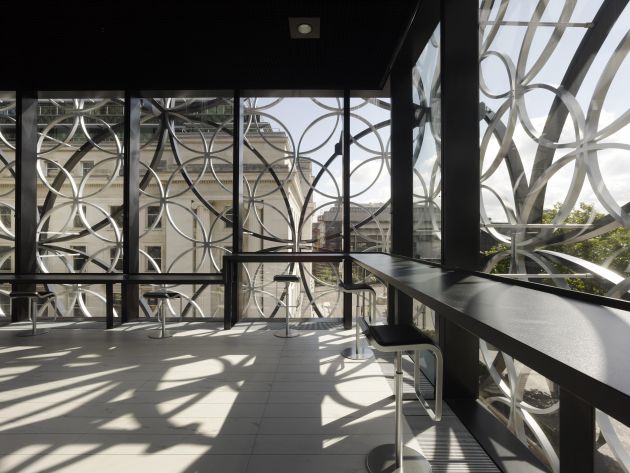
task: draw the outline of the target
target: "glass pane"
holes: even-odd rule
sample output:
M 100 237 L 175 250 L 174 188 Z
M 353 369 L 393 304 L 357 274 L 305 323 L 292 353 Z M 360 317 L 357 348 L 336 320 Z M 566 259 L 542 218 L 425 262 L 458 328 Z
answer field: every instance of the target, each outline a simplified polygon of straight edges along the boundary
M 221 272 L 223 254 L 231 252 L 232 238 L 232 135 L 233 99 L 221 97 L 195 97 L 191 98 L 157 98 L 144 100 L 141 123 L 140 186 L 140 271 L 169 273 Z
M 13 272 L 15 257 L 15 192 L 15 137 L 16 133 L 15 118 L 16 107 L 14 94 L 0 93 L 0 272 Z M 4 300 L 10 291 L 10 286 L 7 291 L 4 287 L 0 291 L 0 297 L 2 301 L 0 309 L 0 317 L 8 315 L 8 304 Z
M 357 264 L 353 263 L 352 268 L 353 283 L 369 284 L 374 289 L 376 296 L 372 324 L 387 324 L 388 308 L 388 296 L 387 285 L 383 283 L 380 279 Z M 352 309 L 353 317 L 356 316 L 356 297 L 358 296 L 353 295 Z M 366 308 L 364 313 L 369 314 L 368 309 Z
M 122 227 L 117 215 L 112 215 L 112 209 L 121 208 L 123 197 L 122 186 L 124 101 L 120 99 L 84 98 L 39 99 L 38 124 L 37 160 L 39 221 L 37 229 L 38 267 L 41 272 L 66 273 L 92 273 L 115 272 L 122 255 Z M 101 285 L 87 286 L 55 285 L 50 287 L 57 295 L 58 315 L 87 317 L 105 315 L 105 288 Z
M 341 252 L 343 219 L 342 206 L 342 159 L 339 153 L 342 136 L 343 104 L 341 98 L 302 97 L 272 98 L 248 97 L 245 102 L 244 181 L 244 226 L 243 249 L 247 252 Z M 291 289 L 289 304 L 294 306 L 301 297 L 299 307 L 291 312 L 296 317 L 341 317 L 341 297 L 337 288 L 339 277 L 339 265 L 304 263 L 294 265 L 261 263 L 244 265 L 243 288 L 246 292 L 245 317 L 284 317 L 285 296 L 282 289 L 277 289 L 272 277 L 280 272 L 289 271 L 301 277 L 300 290 Z
M 503 421 L 516 437 L 527 446 L 542 462 L 550 467 L 553 472 L 559 472 L 559 397 L 557 385 L 505 353 L 498 350 L 483 340 L 480 340 L 480 375 L 479 398 L 496 417 Z
M 630 469 L 630 428 L 611 417 L 596 409 L 596 431 L 594 467 L 595 473 L 627 473 Z
M 390 248 L 391 207 L 390 203 L 391 191 L 391 177 L 390 168 L 391 104 L 389 98 L 371 98 L 365 99 L 353 98 L 351 102 L 351 118 L 350 123 L 352 140 L 350 150 L 350 188 L 351 222 L 350 247 L 351 251 L 376 251 L 388 252 Z
M 440 31 L 438 26 L 420 56 L 413 70 L 413 99 L 416 109 L 416 126 L 414 130 L 414 193 L 413 197 L 414 211 L 413 215 L 414 257 L 430 260 L 441 261 L 441 178 L 440 123 L 441 109 L 439 69 L 440 65 L 440 49 L 439 45 Z
M 181 295 L 181 307 L 179 298 L 172 299 L 165 303 L 165 312 L 167 317 L 179 318 L 181 313 L 183 319 L 187 320 L 201 318 L 208 318 L 223 319 L 224 313 L 223 309 L 224 299 L 223 285 L 183 284 L 185 285 L 168 285 L 169 291 L 175 291 Z M 141 313 L 148 317 L 157 317 L 158 304 L 156 299 L 142 297 L 145 292 L 163 289 L 165 285 L 140 285 L 140 303 Z
M 599 1 L 552 1 L 544 4 L 511 0 L 502 3 L 480 1 L 480 64 L 481 244 L 484 271 L 515 278 L 624 299 L 630 286 L 630 218 L 627 210 L 630 205 L 628 148 L 630 144 L 629 116 L 630 100 L 624 88 L 630 74 L 630 63 L 627 59 L 630 8 L 626 8 L 620 17 L 612 19 L 610 32 L 601 45 L 585 36 L 603 2 Z M 512 358 L 481 341 L 482 376 L 479 396 L 539 458 L 557 473 L 558 417 L 557 386 Z
M 603 42 L 582 41 L 602 2 L 580 1 L 552 1 L 544 8 L 535 9 L 529 3 L 509 1 L 505 11 L 483 1 L 480 13 L 482 37 L 480 56 L 481 143 L 482 181 L 481 235 L 484 271 L 595 294 L 628 299 L 630 280 L 630 162 L 627 158 L 630 147 L 630 101 L 626 85 L 630 79 L 629 41 L 627 35 L 630 24 L 630 6 L 610 22 L 611 31 Z M 517 22 L 539 22 L 544 23 L 529 30 Z

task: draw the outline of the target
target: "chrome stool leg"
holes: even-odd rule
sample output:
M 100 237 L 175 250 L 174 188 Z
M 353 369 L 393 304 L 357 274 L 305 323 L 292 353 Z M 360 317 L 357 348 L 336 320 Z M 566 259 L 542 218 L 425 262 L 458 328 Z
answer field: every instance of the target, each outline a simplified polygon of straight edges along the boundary
M 356 292 L 357 299 L 355 317 L 355 341 L 354 346 L 345 348 L 341 351 L 341 355 L 352 360 L 366 360 L 374 357 L 374 353 L 367 343 L 361 341 L 361 333 L 359 321 L 359 308 L 361 307 L 359 293 Z M 369 303 L 370 321 L 371 323 L 375 302 L 375 297 L 372 291 L 367 291 L 369 295 Z M 361 312 L 361 316 L 365 316 L 364 310 L 365 304 L 362 305 Z M 365 298 L 364 291 L 361 297 Z
M 159 334 L 150 334 L 148 338 L 157 339 L 161 339 L 173 337 L 171 336 L 173 335 L 166 330 L 166 315 L 164 311 L 164 302 L 169 299 L 161 298 L 160 300 L 159 315 L 161 324 Z
M 39 298 L 36 296 L 27 297 L 28 305 L 28 316 L 31 321 L 32 325 L 31 330 L 24 331 L 17 333 L 17 336 L 26 337 L 40 335 L 50 332 L 46 329 L 37 329 L 37 313 L 36 300 Z M 35 306 L 33 309 L 33 304 Z
M 381 445 L 371 450 L 366 459 L 366 466 L 369 473 L 428 473 L 432 472 L 431 465 L 421 453 L 411 448 L 404 446 L 403 442 L 402 421 L 403 382 L 402 361 L 402 352 L 396 352 L 395 375 L 395 443 Z
M 278 330 L 274 332 L 274 336 L 281 338 L 292 338 L 296 337 L 300 335 L 297 331 L 292 331 L 289 322 L 289 282 L 285 282 L 285 287 L 286 300 L 285 307 L 285 326 L 284 330 Z

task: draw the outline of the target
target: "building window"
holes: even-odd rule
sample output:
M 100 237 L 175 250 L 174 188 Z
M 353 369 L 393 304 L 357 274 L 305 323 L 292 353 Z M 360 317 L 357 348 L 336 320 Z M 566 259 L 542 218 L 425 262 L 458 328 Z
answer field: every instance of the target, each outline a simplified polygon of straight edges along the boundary
M 85 254 L 86 252 L 86 246 L 70 246 L 73 254 L 72 259 L 73 257 L 73 269 L 76 271 L 82 271 L 85 264 L 86 264 L 87 258 Z
M 7 229 L 8 229 L 12 228 L 11 209 L 8 207 L 3 207 L 0 207 L 0 220 L 3 226 Z
M 78 208 L 75 214 L 73 222 L 73 226 L 76 228 L 83 228 L 84 226 L 83 222 L 82 222 L 79 210 Z M 80 204 L 81 206 L 81 210 L 83 211 L 83 215 L 87 218 L 87 206 L 84 204 Z
M 124 216 L 123 211 L 123 207 L 122 205 L 118 205 L 116 206 L 110 206 L 110 216 L 112 217 L 119 229 L 123 229 L 123 220 Z
M 8 256 L 2 263 L 0 266 L 0 271 L 5 272 L 11 272 L 12 270 L 12 260 L 11 256 Z M 0 246 L 0 259 L 4 257 L 6 253 L 10 253 L 11 249 L 11 247 L 7 246 Z
M 73 307 L 73 317 L 79 317 L 77 318 L 83 317 L 86 315 L 83 310 L 80 304 L 80 301 L 84 302 L 84 304 L 87 308 L 88 303 L 87 294 L 85 293 L 79 293 L 81 294 L 77 294 L 77 299 L 74 306 Z
M 233 228 L 233 221 L 234 213 L 232 208 L 230 208 L 225 211 L 224 215 L 225 221 L 225 228 L 229 229 Z
M 155 224 L 155 229 L 161 228 L 160 207 L 158 206 L 147 206 L 147 228 L 151 228 Z
M 52 162 L 48 162 L 47 160 L 46 165 L 46 173 L 47 177 L 54 177 L 58 174 L 60 166 L 58 163 Z
M 123 263 L 122 250 L 118 259 L 119 260 L 117 260 L 113 269 L 117 271 L 123 271 Z M 110 247 L 110 259 L 111 263 L 113 263 L 116 257 L 117 253 L 117 249 L 116 247 L 112 247 L 111 249 Z
M 148 272 L 156 272 L 161 271 L 162 255 L 162 250 L 161 246 L 146 246 L 147 259 L 146 270 Z
M 82 175 L 84 176 L 88 174 L 94 167 L 94 161 L 82 161 Z

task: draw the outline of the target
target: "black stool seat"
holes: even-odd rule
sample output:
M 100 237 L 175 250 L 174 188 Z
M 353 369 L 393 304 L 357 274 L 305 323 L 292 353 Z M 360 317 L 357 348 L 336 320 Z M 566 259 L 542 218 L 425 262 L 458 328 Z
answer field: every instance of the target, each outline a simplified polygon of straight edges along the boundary
M 348 283 L 340 282 L 339 287 L 342 291 L 347 292 L 352 292 L 371 291 L 375 290 L 369 284 L 361 283 Z
M 173 291 L 168 291 L 161 290 L 157 291 L 152 291 L 143 293 L 144 298 L 166 298 L 164 299 L 176 298 L 181 297 L 181 294 L 177 292 Z
M 276 282 L 290 282 L 288 283 L 297 282 L 295 283 L 300 282 L 300 280 L 299 276 L 291 274 L 278 274 L 280 275 L 275 275 L 273 279 L 275 283 Z
M 404 446 L 402 422 L 403 414 L 403 377 L 402 356 L 404 352 L 413 351 L 414 377 L 414 388 L 418 397 L 427 413 L 432 420 L 437 421 L 441 419 L 442 407 L 443 359 L 440 349 L 432 341 L 413 325 L 368 325 L 363 322 L 365 333 L 372 346 L 382 352 L 395 352 L 395 436 L 394 443 L 381 445 L 371 450 L 366 459 L 366 466 L 369 473 L 396 473 L 400 472 L 413 473 L 430 473 L 432 469 L 430 464 L 422 454 L 408 447 Z M 435 401 L 435 412 L 424 399 L 418 384 L 420 359 L 418 354 L 422 350 L 430 351 L 435 357 L 436 362 Z
M 374 341 L 381 350 L 389 348 L 395 351 L 410 349 L 415 345 L 434 344 L 433 341 L 414 326 L 410 325 L 368 325 L 366 335 Z
M 9 295 L 10 298 L 34 297 L 42 298 L 46 298 L 55 296 L 55 293 L 51 291 L 12 291 Z

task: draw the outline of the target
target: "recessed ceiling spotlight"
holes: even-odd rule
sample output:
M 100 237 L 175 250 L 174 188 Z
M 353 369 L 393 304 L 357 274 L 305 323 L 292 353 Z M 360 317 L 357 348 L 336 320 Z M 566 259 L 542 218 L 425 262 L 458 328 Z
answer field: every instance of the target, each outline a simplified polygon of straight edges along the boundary
M 320 17 L 292 17 L 288 19 L 289 21 L 290 39 L 316 39 L 320 38 Z
M 312 32 L 312 27 L 310 24 L 306 23 L 302 23 L 298 25 L 297 30 L 300 34 L 306 35 Z

